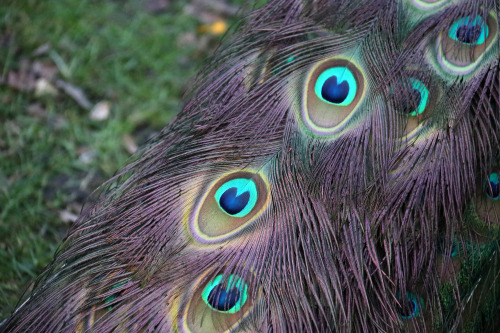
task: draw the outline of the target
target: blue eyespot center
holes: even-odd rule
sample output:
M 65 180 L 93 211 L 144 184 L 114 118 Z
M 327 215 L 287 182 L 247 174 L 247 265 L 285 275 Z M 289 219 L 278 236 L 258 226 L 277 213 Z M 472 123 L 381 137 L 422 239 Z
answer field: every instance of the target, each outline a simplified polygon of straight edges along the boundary
M 215 309 L 221 311 L 228 311 L 233 309 L 238 302 L 240 298 L 240 290 L 235 287 L 228 291 L 226 291 L 224 287 L 220 284 L 215 287 L 212 290 L 209 294 L 207 300 L 210 306 Z
M 246 191 L 238 195 L 238 189 L 235 187 L 231 187 L 222 194 L 220 198 L 219 203 L 222 209 L 226 212 L 231 215 L 235 215 L 241 212 L 245 207 L 248 203 L 250 198 L 250 192 Z
M 253 179 L 237 178 L 226 182 L 215 192 L 215 199 L 221 210 L 222 210 L 229 215 L 235 217 L 243 217 L 250 213 L 256 205 L 258 197 L 257 185 Z
M 487 196 L 495 200 L 499 199 L 500 195 L 500 190 L 499 177 L 498 173 L 490 173 L 488 181 L 486 185 L 486 192 Z
M 489 29 L 487 24 L 482 17 L 478 15 L 473 19 L 469 16 L 461 18 L 454 22 L 451 27 L 449 31 L 449 37 L 452 39 L 464 44 L 473 45 L 479 45 L 485 42 L 489 35 Z
M 342 67 L 332 67 L 325 70 L 319 75 L 316 81 L 314 89 L 317 96 L 319 98 L 327 103 L 339 106 L 346 106 L 352 103 L 356 96 L 358 85 L 352 71 L 347 67 Z
M 248 286 L 244 279 L 236 275 L 231 275 L 227 278 L 224 278 L 223 275 L 219 275 L 209 282 L 202 292 L 201 296 L 203 300 L 208 306 L 214 310 L 227 313 L 237 313 L 246 304 L 248 297 Z
M 336 104 L 339 104 L 345 101 L 349 93 L 349 85 L 347 81 L 343 81 L 340 83 L 338 83 L 338 76 L 332 76 L 325 81 L 322 87 L 321 92 L 322 97 L 329 102 Z

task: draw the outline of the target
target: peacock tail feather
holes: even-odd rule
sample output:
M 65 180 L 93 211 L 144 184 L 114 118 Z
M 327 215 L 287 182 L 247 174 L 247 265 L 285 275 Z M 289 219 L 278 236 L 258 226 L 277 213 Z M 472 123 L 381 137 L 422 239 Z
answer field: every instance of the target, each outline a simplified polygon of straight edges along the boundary
M 500 330 L 500 183 L 500 115 L 499 26 L 500 4 L 498 0 L 274 0 L 246 16 L 234 38 L 230 39 L 198 77 L 181 113 L 103 188 L 99 199 L 86 208 L 56 253 L 55 258 L 37 280 L 33 293 L 0 328 L 4 332 L 465 332 L 494 332 Z

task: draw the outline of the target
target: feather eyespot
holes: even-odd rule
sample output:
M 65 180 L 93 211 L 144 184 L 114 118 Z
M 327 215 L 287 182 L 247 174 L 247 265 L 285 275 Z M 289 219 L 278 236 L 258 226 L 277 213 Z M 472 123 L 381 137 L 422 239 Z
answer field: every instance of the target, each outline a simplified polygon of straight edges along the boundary
M 498 173 L 494 172 L 489 175 L 488 180 L 488 181 L 485 187 L 486 193 L 488 197 L 494 200 L 498 200 L 500 196 L 500 190 L 499 177 Z
M 409 95 L 406 100 L 406 108 L 403 108 L 403 112 L 411 116 L 419 116 L 425 112 L 429 101 L 429 91 L 425 85 L 419 80 L 415 78 L 411 78 L 409 79 L 411 86 L 411 91 Z
M 212 185 L 201 199 L 194 211 L 194 215 L 191 219 L 190 228 L 191 233 L 196 240 L 202 243 L 211 244 L 226 241 L 237 234 L 250 223 L 262 212 L 265 207 L 269 197 L 269 192 L 267 183 L 260 174 L 247 171 L 237 171 L 222 177 Z
M 499 235 L 500 229 L 500 177 L 500 168 L 497 163 L 490 171 L 488 175 L 484 177 L 482 181 L 478 182 L 476 193 L 474 200 L 467 210 L 466 213 L 467 220 L 472 228 L 477 232 L 486 235 L 490 237 L 494 234 Z
M 398 312 L 400 317 L 404 319 L 409 319 L 418 317 L 421 313 L 423 306 L 423 300 L 419 297 L 411 292 L 407 292 L 405 297 L 400 297 L 397 295 L 399 306 L 399 310 Z
M 391 97 L 395 99 L 395 102 L 394 106 L 399 114 L 405 117 L 403 123 L 405 126 L 403 133 L 405 137 L 416 132 L 423 124 L 425 119 L 427 119 L 432 111 L 437 99 L 437 94 L 436 89 L 431 92 L 428 86 L 416 77 L 411 77 L 405 80 L 391 88 L 390 87 Z
M 442 32 L 438 41 L 438 61 L 444 69 L 452 74 L 461 75 L 470 73 L 476 68 L 492 45 L 498 34 L 498 23 L 495 14 L 492 12 L 485 17 L 478 15 L 464 16 L 454 21 L 449 28 Z
M 180 327 L 184 327 L 183 332 L 227 332 L 235 328 L 242 323 L 254 307 L 256 300 L 259 298 L 260 290 L 256 290 L 254 278 L 251 273 L 245 274 L 225 274 L 227 273 L 217 274 L 214 278 L 213 269 L 210 269 L 195 281 L 193 290 L 186 295 L 185 307 L 182 313 Z
M 365 79 L 361 70 L 352 62 L 348 60 L 340 58 L 335 58 L 323 62 L 316 66 L 311 72 L 307 80 L 305 87 L 302 110 L 302 120 L 309 130 L 318 135 L 333 135 L 348 121 L 361 102 L 365 89 Z

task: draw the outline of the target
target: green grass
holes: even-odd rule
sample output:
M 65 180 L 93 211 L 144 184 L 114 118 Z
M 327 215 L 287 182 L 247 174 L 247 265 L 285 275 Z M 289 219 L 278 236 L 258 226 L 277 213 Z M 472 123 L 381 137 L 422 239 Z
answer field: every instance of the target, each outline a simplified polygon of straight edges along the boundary
M 132 136 L 140 144 L 166 124 L 181 107 L 180 97 L 188 81 L 211 51 L 210 47 L 200 48 L 199 43 L 189 43 L 184 40 L 203 38 L 211 45 L 216 45 L 220 36 L 199 36 L 196 29 L 202 23 L 198 17 L 185 13 L 185 1 L 171 1 L 168 10 L 160 13 L 150 13 L 145 8 L 144 1 L 102 1 L 66 0 L 50 1 L 28 0 L 6 0 L 0 7 L 0 74 L 4 82 L 0 84 L 0 321 L 8 315 L 30 283 L 52 259 L 53 254 L 72 222 L 63 222 L 60 216 L 61 211 L 70 211 L 76 214 L 87 196 L 101 183 L 123 166 L 130 154 L 124 147 L 123 135 Z M 81 88 L 93 104 L 102 100 L 111 102 L 110 116 L 104 121 L 91 120 L 89 112 L 60 90 L 56 96 L 37 96 L 32 90 L 20 91 L 8 83 L 9 73 L 19 73 L 25 65 L 32 66 L 36 61 L 55 70 L 59 79 Z M 44 45 L 49 45 L 44 52 L 34 52 Z

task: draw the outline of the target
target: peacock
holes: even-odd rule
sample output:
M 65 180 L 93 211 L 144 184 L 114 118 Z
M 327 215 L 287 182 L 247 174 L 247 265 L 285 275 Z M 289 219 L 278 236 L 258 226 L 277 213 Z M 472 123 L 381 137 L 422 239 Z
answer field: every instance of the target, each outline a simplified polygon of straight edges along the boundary
M 272 0 L 248 14 L 238 28 L 197 77 L 178 116 L 155 137 L 116 176 L 104 184 L 97 200 L 87 206 L 57 251 L 53 261 L 38 278 L 29 299 L 17 308 L 1 327 L 1 332 L 483 332 L 500 332 L 500 67 L 499 29 L 500 1 L 494 0 Z

